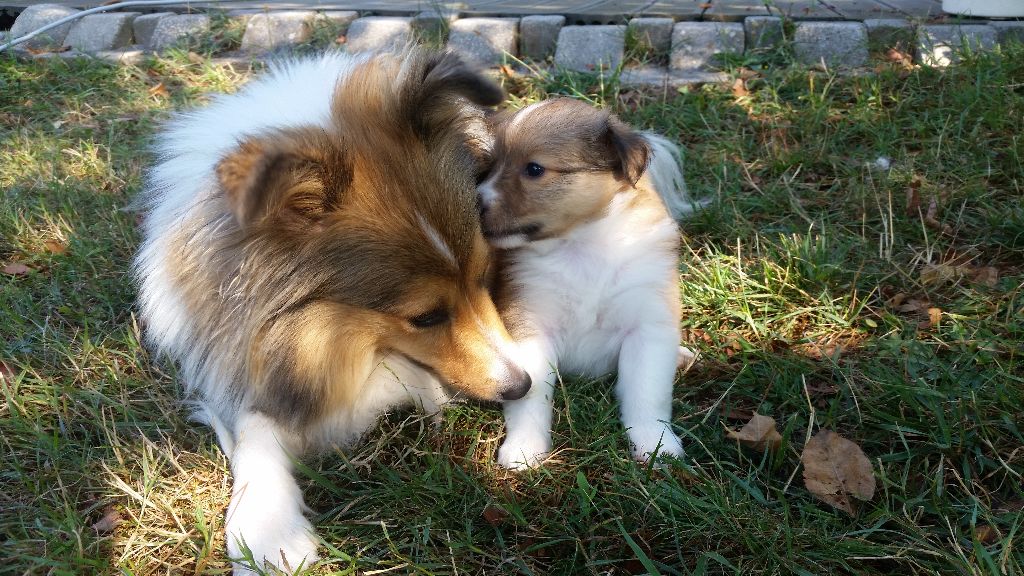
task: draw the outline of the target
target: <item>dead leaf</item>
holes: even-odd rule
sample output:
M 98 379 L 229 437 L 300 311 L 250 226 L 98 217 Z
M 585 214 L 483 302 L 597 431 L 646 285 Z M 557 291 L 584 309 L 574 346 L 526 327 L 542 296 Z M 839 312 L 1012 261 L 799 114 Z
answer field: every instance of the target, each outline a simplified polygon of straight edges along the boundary
M 0 382 L 5 381 L 13 381 L 15 374 L 13 370 L 7 363 L 0 359 Z
M 983 524 L 976 527 L 974 531 L 975 540 L 984 545 L 988 545 L 997 542 L 1000 538 L 999 532 L 994 526 Z
M 919 187 L 909 186 L 906 191 L 906 204 L 905 213 L 909 216 L 916 215 L 920 206 L 921 202 L 919 190 Z
M 44 243 L 45 250 L 52 254 L 57 254 L 57 255 L 66 253 L 67 249 L 67 246 L 58 241 L 54 240 L 49 240 Z
M 946 264 L 927 264 L 922 267 L 919 276 L 920 280 L 923 284 L 930 285 L 939 285 L 951 282 L 957 280 L 963 276 L 963 270 L 959 267 Z
M 804 467 L 803 474 L 806 488 L 817 498 L 854 516 L 853 503 L 850 496 L 863 501 L 869 501 L 873 496 L 876 483 L 871 462 L 857 444 L 827 429 L 821 429 L 805 446 L 801 455 L 801 461 Z
M 938 200 L 934 196 L 930 201 L 924 219 L 925 224 L 930 228 L 938 230 L 942 233 L 952 236 L 953 230 L 948 224 L 941 223 L 938 219 Z
M 25 275 L 33 269 L 28 266 L 19 262 L 14 262 L 7 265 L 3 268 L 3 273 L 11 275 Z
M 737 78 L 734 82 L 732 86 L 732 92 L 733 96 L 738 98 L 743 97 L 749 96 L 750 93 L 746 86 L 746 81 L 742 78 Z
M 896 48 L 890 48 L 885 55 L 885 59 L 890 62 L 898 64 L 905 68 L 913 68 L 913 57 L 907 53 Z
M 499 72 L 505 77 L 511 78 L 515 77 L 515 72 L 510 66 L 502 64 L 498 68 Z
M 997 268 L 989 266 L 976 268 L 971 275 L 971 282 L 978 284 L 982 284 L 988 287 L 994 287 L 998 284 L 999 276 L 999 272 Z
M 491 503 L 486 506 L 482 513 L 483 518 L 489 525 L 497 527 L 503 525 L 509 517 L 509 513 L 503 508 L 497 504 Z
M 167 97 L 169 93 L 163 82 L 159 82 L 159 83 L 149 88 L 148 93 L 153 97 L 160 98 Z
M 190 63 L 197 64 L 201 64 L 205 61 L 203 57 L 197 53 L 190 50 L 187 54 L 187 58 Z
M 99 534 L 107 534 L 114 531 L 119 524 L 123 522 L 119 511 L 113 506 L 108 506 L 105 510 L 104 515 L 96 522 L 91 527 Z
M 942 312 L 940 308 L 932 307 L 928 309 L 928 314 L 929 318 L 928 325 L 931 328 L 939 327 L 938 326 L 941 320 Z
M 776 429 L 774 418 L 760 415 L 755 412 L 748 423 L 739 431 L 728 430 L 727 434 L 728 438 L 737 440 L 741 445 L 760 451 L 770 450 L 774 451 L 781 447 L 782 437 Z

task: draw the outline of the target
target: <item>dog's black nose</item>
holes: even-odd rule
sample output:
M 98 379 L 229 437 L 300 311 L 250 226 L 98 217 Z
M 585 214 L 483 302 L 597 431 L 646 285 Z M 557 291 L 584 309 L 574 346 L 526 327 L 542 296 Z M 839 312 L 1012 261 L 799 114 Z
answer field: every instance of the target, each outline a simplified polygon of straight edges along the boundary
M 521 376 L 516 378 L 511 384 L 500 393 L 502 400 L 517 400 L 523 398 L 531 388 L 532 380 L 529 374 L 521 370 Z

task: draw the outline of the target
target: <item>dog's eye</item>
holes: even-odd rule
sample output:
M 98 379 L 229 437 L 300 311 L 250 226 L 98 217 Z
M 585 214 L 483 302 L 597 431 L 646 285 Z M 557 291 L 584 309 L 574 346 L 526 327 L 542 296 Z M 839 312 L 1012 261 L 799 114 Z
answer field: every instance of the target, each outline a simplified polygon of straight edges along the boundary
M 447 322 L 450 318 L 448 311 L 444 309 L 436 309 L 414 317 L 409 320 L 412 325 L 417 328 L 427 328 L 439 325 Z
M 525 169 L 525 173 L 527 177 L 533 178 L 537 178 L 541 176 L 545 173 L 545 168 L 537 163 L 531 162 L 526 165 Z

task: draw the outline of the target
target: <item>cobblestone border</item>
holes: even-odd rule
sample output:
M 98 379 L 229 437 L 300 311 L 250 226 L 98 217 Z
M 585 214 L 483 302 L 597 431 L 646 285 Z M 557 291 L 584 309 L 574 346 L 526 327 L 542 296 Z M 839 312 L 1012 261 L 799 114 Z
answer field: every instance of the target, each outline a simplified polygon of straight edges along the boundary
M 868 65 L 870 53 L 897 49 L 927 66 L 944 66 L 954 63 L 961 48 L 987 50 L 1011 40 L 1024 42 L 1024 21 L 974 21 L 966 23 L 920 25 L 908 20 L 824 21 L 802 20 L 791 24 L 772 16 L 750 16 L 739 22 L 675 21 L 670 18 L 635 17 L 618 25 L 567 25 L 566 16 L 483 17 L 459 18 L 455 15 L 424 12 L 406 17 L 362 15 L 352 11 L 269 10 L 220 12 L 217 23 L 240 31 L 239 48 L 218 59 L 247 64 L 278 53 L 310 45 L 319 28 L 342 40 L 347 51 L 375 50 L 416 40 L 446 45 L 484 68 L 524 63 L 585 72 L 609 72 L 622 66 L 621 83 L 633 86 L 674 86 L 723 80 L 725 76 L 717 72 L 726 60 L 781 52 L 806 65 L 853 70 Z M 209 13 L 179 13 L 169 11 L 152 13 L 118 12 L 94 14 L 55 29 L 14 50 L 23 58 L 91 56 L 121 62 L 131 62 L 178 45 L 187 38 L 210 34 L 214 19 Z M 18 16 L 7 38 L 13 39 L 77 11 L 58 4 L 39 4 L 28 7 Z

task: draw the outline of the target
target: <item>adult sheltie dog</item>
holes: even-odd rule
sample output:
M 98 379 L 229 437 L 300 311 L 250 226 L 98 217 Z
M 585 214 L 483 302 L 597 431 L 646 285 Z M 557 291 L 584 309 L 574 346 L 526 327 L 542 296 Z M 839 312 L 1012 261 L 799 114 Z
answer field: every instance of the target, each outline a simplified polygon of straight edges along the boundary
M 399 54 L 356 56 L 334 54 L 281 64 L 234 95 L 220 97 L 206 108 L 176 117 L 156 138 L 157 159 L 145 192 L 144 240 L 137 258 L 141 312 L 151 344 L 178 363 L 184 384 L 199 404 L 199 414 L 215 428 L 232 467 L 234 489 L 226 520 L 227 551 L 237 561 L 248 547 L 258 565 L 296 569 L 315 560 L 318 540 L 304 514 L 303 499 L 292 473 L 291 460 L 309 449 L 356 440 L 388 408 L 411 402 L 432 410 L 455 396 L 497 401 L 522 398 L 531 386 L 530 376 L 512 361 L 511 340 L 488 293 L 490 252 L 481 231 L 475 197 L 476 178 L 486 169 L 488 139 L 482 107 L 498 104 L 504 94 L 496 85 L 466 68 L 454 55 L 411 48 Z

